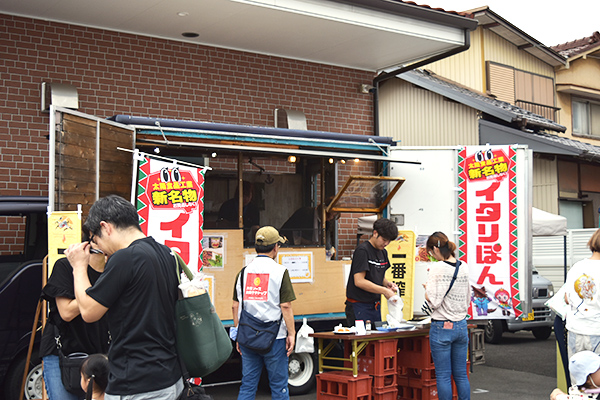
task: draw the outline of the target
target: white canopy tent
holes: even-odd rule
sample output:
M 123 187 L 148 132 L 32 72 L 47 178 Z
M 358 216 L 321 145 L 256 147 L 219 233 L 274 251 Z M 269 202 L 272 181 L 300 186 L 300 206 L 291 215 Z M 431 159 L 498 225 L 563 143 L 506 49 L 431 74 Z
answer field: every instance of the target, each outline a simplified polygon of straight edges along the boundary
M 554 214 L 532 207 L 532 236 L 563 236 L 567 235 L 567 218 L 559 215 Z

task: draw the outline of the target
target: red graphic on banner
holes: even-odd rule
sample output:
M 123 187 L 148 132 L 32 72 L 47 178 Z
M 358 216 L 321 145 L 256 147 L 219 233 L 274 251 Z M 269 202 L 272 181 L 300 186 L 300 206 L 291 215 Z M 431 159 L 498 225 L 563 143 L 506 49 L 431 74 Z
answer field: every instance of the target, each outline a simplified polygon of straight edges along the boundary
M 268 296 L 269 274 L 263 273 L 248 273 L 247 275 L 245 291 L 243 296 L 245 300 L 253 300 L 264 301 L 268 300 Z
M 188 213 L 198 208 L 198 200 L 203 198 L 202 188 L 198 183 L 190 171 L 177 168 L 169 168 L 165 167 L 158 171 L 150 174 L 146 182 L 146 192 L 151 208 L 159 210 L 182 210 Z
M 491 179 L 502 180 L 508 175 L 509 165 L 509 160 L 508 158 L 502 149 L 484 149 L 476 152 L 465 160 L 466 170 L 466 174 L 469 181 L 473 181 Z

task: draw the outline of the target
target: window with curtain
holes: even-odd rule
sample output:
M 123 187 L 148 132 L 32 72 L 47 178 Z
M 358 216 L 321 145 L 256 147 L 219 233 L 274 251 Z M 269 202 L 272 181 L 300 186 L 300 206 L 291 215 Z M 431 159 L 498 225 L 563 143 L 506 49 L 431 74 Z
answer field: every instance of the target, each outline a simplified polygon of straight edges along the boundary
M 572 102 L 572 113 L 573 133 L 583 135 L 600 136 L 600 103 L 593 102 L 579 99 L 574 99 Z

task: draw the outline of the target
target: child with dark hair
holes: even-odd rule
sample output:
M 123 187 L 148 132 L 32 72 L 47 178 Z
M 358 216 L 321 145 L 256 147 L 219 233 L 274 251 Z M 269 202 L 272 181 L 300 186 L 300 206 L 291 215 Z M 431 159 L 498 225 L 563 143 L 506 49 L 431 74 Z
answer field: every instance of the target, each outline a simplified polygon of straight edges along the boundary
M 108 381 L 109 368 L 108 365 L 108 357 L 104 354 L 92 354 L 84 361 L 81 367 L 81 386 L 86 394 L 85 400 L 103 400 Z

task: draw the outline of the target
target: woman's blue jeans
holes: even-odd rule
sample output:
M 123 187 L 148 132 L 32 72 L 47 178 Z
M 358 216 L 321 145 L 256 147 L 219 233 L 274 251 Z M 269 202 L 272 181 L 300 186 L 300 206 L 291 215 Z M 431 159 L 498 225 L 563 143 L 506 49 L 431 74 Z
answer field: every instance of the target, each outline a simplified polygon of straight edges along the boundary
M 44 357 L 43 358 L 43 376 L 49 400 L 81 400 L 79 397 L 67 391 L 62 384 L 61 374 L 58 355 L 49 355 Z
M 451 323 L 453 324 L 452 329 L 444 329 L 444 321 L 432 321 L 430 329 L 430 345 L 436 373 L 438 394 L 439 400 L 452 400 L 452 377 L 456 385 L 459 400 L 470 400 L 470 386 L 467 374 L 468 330 L 466 320 Z
M 286 339 L 276 339 L 272 347 L 268 353 L 264 354 L 257 353 L 241 345 L 239 346 L 242 353 L 242 382 L 238 396 L 238 400 L 254 400 L 256 396 L 256 392 L 263 367 L 267 370 L 272 400 L 289 400 L 288 379 L 288 358 L 286 348 Z

